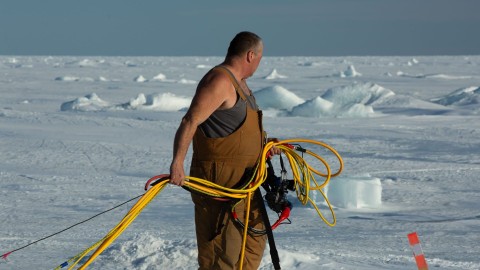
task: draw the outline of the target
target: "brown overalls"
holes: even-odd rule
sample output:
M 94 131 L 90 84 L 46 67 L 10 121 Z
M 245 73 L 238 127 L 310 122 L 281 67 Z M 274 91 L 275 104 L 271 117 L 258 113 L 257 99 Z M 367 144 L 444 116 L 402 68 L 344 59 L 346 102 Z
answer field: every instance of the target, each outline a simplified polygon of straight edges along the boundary
M 235 131 L 226 137 L 218 138 L 209 138 L 198 128 L 193 139 L 193 156 L 191 166 L 190 175 L 208 180 L 226 187 L 236 187 L 245 175 L 254 168 L 258 160 L 264 144 L 262 124 L 261 120 L 262 116 L 261 111 L 252 109 L 247 105 L 245 122 Z M 238 269 L 243 237 L 243 229 L 234 222 L 230 214 L 229 202 L 219 201 L 205 195 L 192 193 L 192 199 L 195 205 L 195 217 L 198 252 L 199 270 L 208 270 L 217 269 L 221 270 Z M 243 269 L 248 270 L 258 269 L 266 245 L 266 235 L 258 236 L 248 234 Z M 250 213 L 249 226 L 260 230 L 264 230 L 263 220 L 258 207 L 259 202 L 252 200 Z M 229 76 L 242 102 L 246 102 L 245 94 L 234 77 L 221 67 L 216 67 Z M 244 223 L 245 211 L 245 198 L 234 208 L 239 218 Z

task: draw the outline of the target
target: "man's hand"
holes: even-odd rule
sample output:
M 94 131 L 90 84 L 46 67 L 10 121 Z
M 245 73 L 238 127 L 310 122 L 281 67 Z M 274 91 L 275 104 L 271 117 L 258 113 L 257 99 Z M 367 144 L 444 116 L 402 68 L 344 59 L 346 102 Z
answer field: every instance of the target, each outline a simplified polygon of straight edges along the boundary
M 170 183 L 174 185 L 181 186 L 183 186 L 185 181 L 185 174 L 183 166 L 183 164 L 180 164 L 172 163 L 170 167 Z
M 269 152 L 267 156 L 270 158 L 271 158 L 275 155 L 279 155 L 281 154 L 281 150 L 278 148 L 274 146 L 273 147 L 269 149 Z M 280 141 L 276 138 L 269 138 L 268 137 L 267 142 L 272 142 L 270 141 L 276 142 Z

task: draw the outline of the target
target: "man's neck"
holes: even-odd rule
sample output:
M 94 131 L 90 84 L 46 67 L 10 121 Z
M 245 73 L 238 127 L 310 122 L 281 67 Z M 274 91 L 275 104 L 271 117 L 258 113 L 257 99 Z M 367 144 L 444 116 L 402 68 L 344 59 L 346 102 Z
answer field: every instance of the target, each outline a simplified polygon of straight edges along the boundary
M 221 65 L 225 66 L 226 67 L 233 73 L 237 80 L 245 80 L 248 78 L 247 74 L 248 74 L 246 69 L 245 69 L 243 64 L 239 61 L 241 60 L 237 60 L 231 59 L 233 60 L 225 60 Z

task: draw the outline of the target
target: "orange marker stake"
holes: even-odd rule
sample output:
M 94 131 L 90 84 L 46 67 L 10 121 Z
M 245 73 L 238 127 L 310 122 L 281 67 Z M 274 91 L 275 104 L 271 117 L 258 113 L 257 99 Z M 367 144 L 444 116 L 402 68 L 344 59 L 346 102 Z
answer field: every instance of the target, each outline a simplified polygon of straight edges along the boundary
M 408 237 L 410 245 L 413 251 L 413 253 L 418 269 L 419 270 L 428 270 L 428 266 L 424 255 L 422 250 L 418 236 L 416 232 L 415 232 L 408 234 Z

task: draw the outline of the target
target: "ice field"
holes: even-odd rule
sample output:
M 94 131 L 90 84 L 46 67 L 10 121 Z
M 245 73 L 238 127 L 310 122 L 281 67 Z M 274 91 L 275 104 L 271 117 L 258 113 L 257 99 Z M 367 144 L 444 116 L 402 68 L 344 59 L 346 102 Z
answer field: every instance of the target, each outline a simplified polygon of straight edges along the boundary
M 293 191 L 289 196 L 294 205 L 291 215 L 292 224 L 282 225 L 274 231 L 283 269 L 343 269 L 348 270 L 417 269 L 406 234 L 417 231 L 428 265 L 433 269 L 480 269 L 480 56 L 451 56 L 365 57 L 264 57 L 259 68 L 248 82 L 265 114 L 264 125 L 270 136 L 282 139 L 303 138 L 318 140 L 333 146 L 343 157 L 346 167 L 340 176 L 333 179 L 326 190 L 337 217 L 337 225 L 329 228 L 318 216 L 312 207 L 300 205 Z M 0 255 L 63 229 L 143 193 L 143 185 L 151 176 L 169 172 L 174 134 L 193 96 L 197 82 L 209 69 L 222 61 L 223 57 L 146 57 L 0 56 Z M 188 191 L 169 185 L 109 248 L 91 265 L 90 269 L 196 269 L 196 247 L 192 204 Z M 52 269 L 96 242 L 115 226 L 133 204 L 132 202 L 62 233 L 10 254 L 6 260 L 0 260 L 0 269 Z M 332 218 L 320 195 L 312 194 L 328 220 Z M 336 168 L 336 160 L 323 149 L 313 148 Z M 260 270 L 273 269 L 267 249 Z M 276 218 L 275 212 L 269 212 L 271 221 Z

